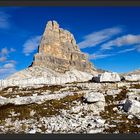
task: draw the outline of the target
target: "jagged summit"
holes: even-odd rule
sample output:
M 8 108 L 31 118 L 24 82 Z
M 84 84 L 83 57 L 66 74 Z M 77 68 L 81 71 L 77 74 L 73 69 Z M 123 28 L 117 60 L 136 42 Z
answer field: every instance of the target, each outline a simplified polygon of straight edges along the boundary
M 71 69 L 76 69 L 82 71 L 90 72 L 94 70 L 91 63 L 88 60 L 86 54 L 82 53 L 78 47 L 75 40 L 74 36 L 70 32 L 59 27 L 59 24 L 55 21 L 48 21 L 44 32 L 38 49 L 38 53 L 34 55 L 34 60 L 31 66 L 44 66 L 58 72 L 63 73 Z
M 67 48 L 68 49 L 75 51 L 79 51 L 80 53 L 80 50 L 76 44 L 75 38 L 74 38 L 73 34 L 72 34 L 67 30 L 65 30 L 59 27 L 59 24 L 55 21 L 48 21 L 47 25 L 46 26 L 45 30 L 42 37 L 42 40 L 40 44 L 40 48 L 39 52 L 41 53 L 42 52 L 41 47 L 42 49 L 42 45 L 48 45 L 46 44 L 55 45 L 59 45 L 56 47 L 59 47 L 64 49 L 67 49 L 65 48 L 64 47 L 64 45 L 67 45 Z

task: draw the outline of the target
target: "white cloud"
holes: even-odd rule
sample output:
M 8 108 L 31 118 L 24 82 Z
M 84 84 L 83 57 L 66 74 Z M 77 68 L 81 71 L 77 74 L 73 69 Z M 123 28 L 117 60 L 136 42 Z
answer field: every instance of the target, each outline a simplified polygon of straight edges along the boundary
M 91 60 L 94 59 L 100 59 L 112 56 L 117 55 L 115 54 L 91 54 L 93 55 L 89 55 L 89 59 Z
M 0 11 L 0 28 L 2 29 L 6 29 L 10 27 L 10 22 L 9 21 L 10 15 L 9 15 L 6 13 L 2 11 Z
M 15 52 L 16 50 L 17 49 L 11 48 L 10 47 L 10 52 Z
M 135 46 L 135 47 L 138 52 L 140 52 L 140 44 L 138 45 Z
M 17 51 L 13 48 L 9 48 L 9 49 L 5 47 L 0 50 L 0 55 L 2 56 L 4 56 L 9 55 L 7 54 Z
M 9 49 L 5 47 L 1 49 L 0 52 L 0 62 L 4 62 L 8 61 L 7 58 L 9 54 L 16 51 L 14 48 L 11 48 Z
M 17 62 L 14 60 L 8 60 L 5 62 L 9 63 L 13 63 L 15 65 Z
M 32 38 L 31 38 L 24 43 L 23 48 L 23 52 L 27 57 L 29 55 L 37 49 L 40 41 L 41 40 L 41 36 L 36 36 Z
M 96 53 L 87 55 L 89 56 L 89 59 L 92 59 L 90 60 L 95 59 L 100 59 L 108 57 L 113 56 L 120 54 L 121 54 L 129 52 L 136 50 L 137 47 L 132 47 L 134 48 L 125 49 L 114 53 L 110 53 L 106 54 L 102 52 L 104 51 L 99 51 Z M 140 48 L 139 47 L 139 49 L 140 49 Z
M 119 37 L 114 40 L 112 40 L 106 43 L 101 46 L 101 49 L 105 50 L 108 49 L 112 49 L 113 46 L 119 47 L 127 45 L 133 45 L 140 44 L 140 35 L 136 35 L 128 34 L 129 35 L 125 35 L 121 37 Z
M 8 64 L 4 64 L 1 68 L 0 66 L 0 79 L 2 79 L 6 78 L 6 77 L 11 75 L 12 74 L 16 72 L 16 69 L 14 64 L 12 63 L 6 63 Z
M 120 54 L 127 53 L 132 51 L 136 51 L 136 50 L 140 52 L 140 35 L 127 34 L 127 35 L 122 36 L 115 38 L 117 39 L 111 40 L 114 35 L 119 35 L 117 34 L 122 33 L 122 29 L 121 28 L 113 27 L 115 28 L 110 28 L 106 29 L 96 32 L 93 33 L 88 35 L 83 39 L 86 39 L 78 44 L 81 49 L 86 48 L 93 47 L 97 45 L 101 44 L 101 45 L 97 51 L 96 53 L 92 54 L 88 54 L 89 59 L 100 59 L 108 57 L 115 56 Z M 124 46 L 129 46 L 129 48 L 124 49 L 116 52 L 110 52 L 110 50 L 114 47 L 121 47 Z M 106 50 L 108 50 L 107 54 L 106 51 Z M 131 46 L 131 49 L 130 47 Z
M 16 66 L 12 63 L 8 63 L 4 65 L 3 68 L 7 69 L 14 68 Z
M 4 62 L 8 59 L 7 58 L 3 56 L 1 57 L 0 58 L 0 62 Z
M 125 49 L 118 52 L 116 53 L 120 54 L 118 53 L 123 53 L 130 52 L 136 50 L 135 46 L 134 48 Z
M 105 41 L 106 41 L 115 35 L 116 35 L 122 32 L 122 29 L 118 27 L 112 27 L 114 28 L 110 28 L 104 29 L 100 31 L 91 33 L 92 34 L 87 35 L 84 37 L 84 41 L 83 41 L 79 43 L 78 44 L 78 45 L 81 49 L 91 47 L 93 47 Z
M 16 72 L 16 68 L 15 67 L 16 61 L 7 59 L 9 58 L 9 54 L 16 51 L 14 48 L 9 48 L 9 49 L 5 47 L 6 48 L 2 48 L 0 51 L 0 62 L 3 62 L 1 63 L 0 64 L 4 64 L 2 65 L 0 65 L 0 79 L 3 79 L 12 74 Z
M 2 49 L 0 53 L 2 56 L 7 55 L 9 52 L 7 48 L 2 48 Z

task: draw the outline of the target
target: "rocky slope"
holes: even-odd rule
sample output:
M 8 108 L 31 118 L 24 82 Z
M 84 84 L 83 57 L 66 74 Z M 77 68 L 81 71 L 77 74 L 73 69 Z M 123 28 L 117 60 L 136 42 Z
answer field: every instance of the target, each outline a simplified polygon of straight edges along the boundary
M 134 82 L 104 83 L 84 82 L 82 83 L 71 83 L 60 85 L 45 85 L 31 86 L 21 87 L 15 86 L 4 88 L 0 91 L 0 133 L 29 133 L 33 134 L 38 133 L 106 133 L 139 133 L 140 131 L 140 82 Z

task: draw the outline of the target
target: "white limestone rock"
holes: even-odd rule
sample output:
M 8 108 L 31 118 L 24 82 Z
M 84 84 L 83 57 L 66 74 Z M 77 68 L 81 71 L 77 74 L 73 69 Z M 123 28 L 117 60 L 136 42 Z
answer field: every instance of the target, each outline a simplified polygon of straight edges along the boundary
M 86 133 L 93 134 L 102 133 L 103 129 L 101 128 L 95 128 L 97 129 L 93 129 Z
M 19 72 L 4 80 L 0 80 L 0 88 L 4 88 L 10 86 L 18 86 L 22 87 L 31 86 L 36 86 L 45 84 L 52 85 L 61 85 L 67 83 L 78 82 L 82 82 L 91 80 L 93 76 L 92 74 L 85 72 L 79 71 L 75 69 L 73 69 L 64 73 L 60 73 L 62 74 L 53 71 L 47 68 L 42 68 L 32 67 L 34 68 L 29 68 L 25 70 Z M 40 72 L 37 73 L 35 72 L 38 71 Z M 40 73 L 42 73 L 39 75 L 38 73 Z
M 132 88 L 128 90 L 132 92 L 134 92 L 132 93 L 139 94 L 140 93 L 140 89 L 139 89 Z
M 0 106 L 8 104 L 21 105 L 36 103 L 40 104 L 41 103 L 42 103 L 47 100 L 57 99 L 58 100 L 67 96 L 70 96 L 74 94 L 73 92 L 62 92 L 64 93 L 53 94 L 49 94 L 34 96 L 27 96 L 12 98 L 7 98 L 0 96 Z M 76 94 L 78 94 L 77 92 Z
M 127 81 L 140 81 L 140 75 L 136 74 L 138 75 L 135 74 L 131 74 L 133 75 L 128 75 L 124 76 L 124 80 Z
M 109 90 L 107 91 L 107 95 L 116 95 L 120 93 L 121 91 L 121 89 L 112 89 L 114 90 Z
M 130 114 L 131 114 L 137 117 L 138 116 L 139 118 L 140 114 L 140 102 L 135 100 L 131 100 L 127 99 L 125 102 L 124 106 L 123 107 L 124 110 Z
M 140 92 L 137 92 L 140 90 L 138 88 L 138 91 L 136 90 L 133 92 L 128 92 L 127 94 L 127 98 L 131 100 L 135 100 L 140 101 Z
M 112 72 L 106 72 L 104 73 L 103 73 L 97 76 L 98 77 L 93 77 L 93 81 L 98 82 L 120 82 L 121 80 L 120 76 L 118 76 L 120 75 L 114 72 L 110 73 Z
M 98 118 L 97 120 L 96 118 L 96 122 L 100 124 L 104 124 L 106 120 Z
M 118 111 L 118 109 L 119 108 L 115 107 L 114 106 L 113 111 Z
M 27 133 L 31 134 L 35 134 L 36 132 L 36 130 L 34 129 L 32 130 L 31 130 Z
M 8 99 L 4 97 L 0 96 L 0 106 L 8 104 Z
M 91 91 L 89 92 L 88 92 L 83 96 L 84 100 L 88 103 L 92 103 L 90 107 L 91 108 L 92 107 L 95 112 L 97 109 L 97 112 L 104 110 L 105 104 L 105 98 L 103 94 L 99 92 L 95 92 Z
M 135 117 L 132 115 L 128 115 L 127 119 L 128 118 L 129 119 L 133 119 Z
M 105 102 L 105 99 L 103 94 L 99 92 L 95 92 L 91 91 L 89 92 L 88 92 L 83 96 L 87 102 L 91 103 L 100 102 Z

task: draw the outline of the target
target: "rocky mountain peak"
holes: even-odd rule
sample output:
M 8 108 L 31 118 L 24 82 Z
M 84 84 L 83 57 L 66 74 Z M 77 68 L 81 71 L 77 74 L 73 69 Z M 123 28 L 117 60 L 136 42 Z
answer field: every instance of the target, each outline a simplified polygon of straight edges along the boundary
M 43 36 L 49 35 L 47 34 L 50 32 L 55 32 L 53 31 L 58 32 L 59 32 L 59 24 L 55 21 L 48 21 L 48 24 L 47 22 L 46 26 Z
M 48 21 L 47 25 L 46 26 L 45 30 L 43 34 L 41 43 L 40 47 L 41 46 L 44 44 L 57 45 L 57 47 L 62 47 L 64 48 L 62 49 L 67 49 L 63 47 L 65 46 L 67 46 L 68 49 L 71 49 L 75 51 L 80 51 L 77 45 L 76 46 L 76 42 L 74 36 L 68 31 L 61 28 L 59 28 L 59 24 L 55 21 Z
M 76 41 L 72 33 L 59 27 L 59 24 L 55 21 L 48 21 L 39 46 L 38 53 L 34 55 L 34 60 L 32 64 L 32 66 L 44 66 L 58 72 L 63 73 L 71 69 L 76 69 L 82 71 L 90 72 L 94 70 L 91 63 L 88 60 L 86 54 L 82 53 L 78 47 L 76 43 Z
M 58 25 L 57 21 L 48 21 L 48 23 L 46 25 L 46 29 L 45 30 L 49 29 L 52 30 L 59 30 L 59 23 Z

